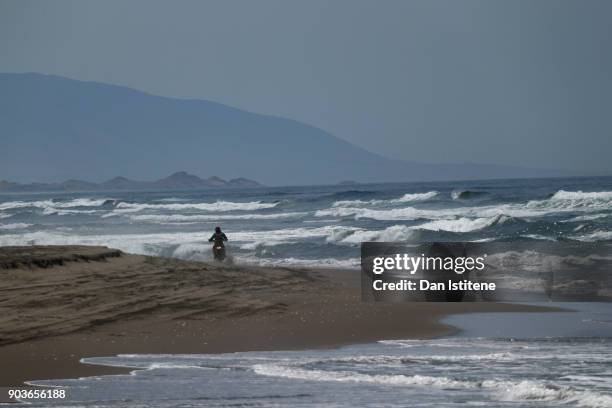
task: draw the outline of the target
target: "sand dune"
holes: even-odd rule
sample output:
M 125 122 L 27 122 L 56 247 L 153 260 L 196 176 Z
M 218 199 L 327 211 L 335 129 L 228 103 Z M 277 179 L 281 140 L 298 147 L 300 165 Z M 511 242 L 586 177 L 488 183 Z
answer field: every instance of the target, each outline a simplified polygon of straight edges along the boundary
M 287 269 L 245 269 L 151 257 L 131 255 L 103 247 L 73 247 L 21 247 L 5 248 L 0 251 L 0 267 L 4 279 L 0 285 L 1 300 L 0 305 L 0 345 L 36 338 L 67 333 L 115 321 L 161 314 L 167 320 L 194 318 L 204 314 L 236 316 L 286 309 L 287 305 L 275 299 L 272 293 L 307 291 L 318 279 L 310 273 Z

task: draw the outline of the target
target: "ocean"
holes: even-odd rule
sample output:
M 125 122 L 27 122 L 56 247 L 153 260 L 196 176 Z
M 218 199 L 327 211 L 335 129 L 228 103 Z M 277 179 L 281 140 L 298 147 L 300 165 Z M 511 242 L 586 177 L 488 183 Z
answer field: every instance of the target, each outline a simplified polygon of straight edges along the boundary
M 505 180 L 453 182 L 339 185 L 333 186 L 271 187 L 196 191 L 116 192 L 28 194 L 0 194 L 0 245 L 67 244 L 104 245 L 133 253 L 165 256 L 193 260 L 212 260 L 211 248 L 207 241 L 216 225 L 221 226 L 229 238 L 228 261 L 241 264 L 282 265 L 353 268 L 359 268 L 359 244 L 363 241 L 474 241 L 557 240 L 612 241 L 612 177 L 590 178 Z

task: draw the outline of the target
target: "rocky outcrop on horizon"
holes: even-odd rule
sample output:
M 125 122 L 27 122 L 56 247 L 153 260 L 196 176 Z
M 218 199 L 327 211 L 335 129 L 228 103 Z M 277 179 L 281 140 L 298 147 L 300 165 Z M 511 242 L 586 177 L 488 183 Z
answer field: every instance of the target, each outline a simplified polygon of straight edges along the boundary
M 29 192 L 62 191 L 105 191 L 128 190 L 183 190 L 217 188 L 232 188 L 230 187 L 248 188 L 262 186 L 258 182 L 245 178 L 237 178 L 227 181 L 217 176 L 214 176 L 204 179 L 192 174 L 182 171 L 180 171 L 162 179 L 150 182 L 142 181 L 135 181 L 119 176 L 101 183 L 95 183 L 78 180 L 69 180 L 59 183 L 33 183 L 25 184 L 15 183 L 4 180 L 0 180 L 0 192 Z

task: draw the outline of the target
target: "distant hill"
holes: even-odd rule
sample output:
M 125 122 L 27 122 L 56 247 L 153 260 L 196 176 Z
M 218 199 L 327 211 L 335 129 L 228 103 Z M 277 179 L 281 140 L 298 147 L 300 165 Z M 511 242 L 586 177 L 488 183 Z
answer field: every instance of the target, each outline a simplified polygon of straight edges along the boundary
M 55 191 L 105 191 L 128 190 L 132 191 L 137 190 L 181 190 L 214 188 L 235 187 L 240 187 L 245 188 L 262 186 L 258 182 L 244 178 L 238 178 L 227 181 L 215 176 L 206 179 L 181 171 L 159 180 L 151 182 L 139 181 L 130 180 L 124 177 L 117 177 L 101 183 L 94 183 L 77 180 L 70 180 L 60 183 L 37 183 L 21 184 L 0 180 L 0 192 L 39 192 L 46 191 L 50 192 Z
M 179 168 L 198 174 L 223 174 L 233 177 L 247 175 L 269 185 L 332 184 L 348 179 L 360 182 L 427 181 L 434 180 L 558 176 L 559 172 L 528 169 L 507 166 L 468 164 L 425 164 L 389 159 L 361 149 L 322 130 L 293 120 L 257 114 L 202 100 L 182 100 L 151 95 L 124 87 L 37 74 L 0 74 L 0 177 L 18 181 L 39 180 L 49 182 L 65 179 L 107 180 L 119 174 L 131 179 L 144 180 L 159 178 Z M 178 185 L 199 186 L 201 181 L 180 178 Z M 113 179 L 105 183 L 119 188 L 127 182 L 123 179 Z M 71 188 L 88 188 L 77 181 L 70 181 Z M 159 186 L 174 185 L 177 180 L 162 180 Z M 418 143 L 419 135 L 405 135 Z

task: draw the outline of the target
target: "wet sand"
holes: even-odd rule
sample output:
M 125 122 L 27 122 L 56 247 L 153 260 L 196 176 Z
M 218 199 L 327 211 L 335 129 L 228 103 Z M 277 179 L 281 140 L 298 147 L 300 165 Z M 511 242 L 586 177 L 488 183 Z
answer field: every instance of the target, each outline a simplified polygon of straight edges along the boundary
M 492 303 L 365 303 L 360 300 L 360 276 L 358 271 L 242 267 L 127 254 L 103 247 L 53 246 L 0 248 L 0 380 L 0 386 L 19 386 L 29 380 L 125 373 L 126 369 L 81 364 L 79 360 L 84 357 L 139 353 L 215 353 L 241 351 L 322 348 L 387 339 L 426 338 L 450 334 L 456 329 L 439 323 L 439 319 L 450 314 L 478 312 L 539 312 L 551 309 L 537 307 Z

